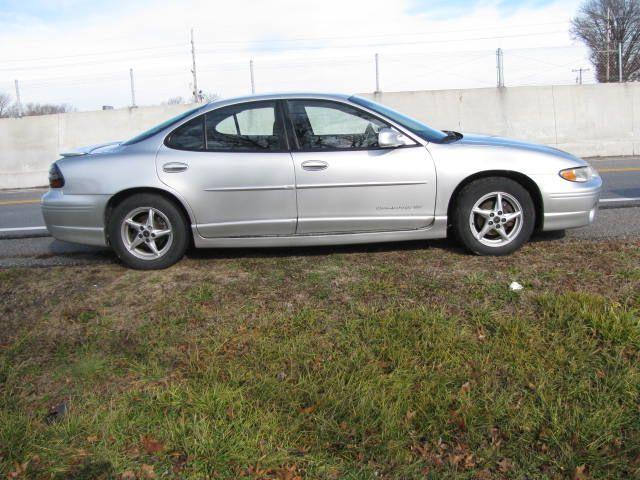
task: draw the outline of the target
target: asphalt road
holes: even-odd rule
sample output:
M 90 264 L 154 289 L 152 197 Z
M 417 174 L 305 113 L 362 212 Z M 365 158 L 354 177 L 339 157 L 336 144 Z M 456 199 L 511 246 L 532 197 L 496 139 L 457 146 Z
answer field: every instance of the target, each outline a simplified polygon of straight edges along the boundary
M 115 261 L 114 255 L 108 250 L 56 241 L 47 234 L 40 210 L 39 200 L 44 191 L 39 189 L 12 191 L 0 191 L 0 267 L 15 266 L 42 266 L 98 263 Z M 623 158 L 591 159 L 591 163 L 597 168 L 603 177 L 604 185 L 599 216 L 593 226 L 568 231 L 565 238 L 582 238 L 589 239 L 631 237 L 640 236 L 640 157 L 625 157 Z M 542 235 L 541 239 L 552 241 L 558 236 Z M 379 247 L 360 246 L 347 248 L 363 250 Z M 200 253 L 192 255 L 204 256 L 219 255 L 219 253 Z M 442 245 L 446 248 L 446 242 L 434 242 L 433 245 Z M 236 250 L 232 255 L 247 254 Z

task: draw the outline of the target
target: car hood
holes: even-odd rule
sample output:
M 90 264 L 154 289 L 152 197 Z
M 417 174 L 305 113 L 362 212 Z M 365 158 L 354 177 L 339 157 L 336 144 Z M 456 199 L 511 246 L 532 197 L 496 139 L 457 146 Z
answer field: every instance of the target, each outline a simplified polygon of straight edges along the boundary
M 532 143 L 495 136 L 472 134 L 465 134 L 461 140 L 454 143 L 457 145 L 483 146 L 494 147 L 503 147 L 529 151 L 532 152 L 546 154 L 571 160 L 580 160 L 572 154 L 555 148 L 539 144 Z

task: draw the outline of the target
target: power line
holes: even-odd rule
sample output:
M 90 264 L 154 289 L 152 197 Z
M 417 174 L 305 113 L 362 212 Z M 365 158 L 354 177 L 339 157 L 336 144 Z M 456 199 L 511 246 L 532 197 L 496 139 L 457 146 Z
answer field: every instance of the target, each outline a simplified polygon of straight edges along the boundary
M 269 43 L 282 43 L 308 41 L 337 40 L 346 39 L 369 38 L 382 38 L 406 36 L 414 36 L 439 34 L 456 33 L 476 31 L 495 30 L 496 27 L 493 26 L 489 27 L 478 27 L 465 29 L 445 30 L 433 30 L 417 32 L 388 34 L 360 35 L 336 36 L 310 37 L 302 37 L 270 40 Z M 569 21 L 558 21 L 554 22 L 538 23 L 533 24 L 511 25 L 505 27 L 511 29 L 519 29 L 527 27 L 534 27 L 565 24 L 569 24 Z M 237 41 L 230 41 L 200 42 L 205 45 L 215 43 L 216 45 L 225 44 L 243 44 L 252 45 L 252 41 L 239 40 Z
M 567 33 L 563 30 L 560 30 L 543 32 L 505 35 L 477 37 L 456 38 L 452 39 L 425 40 L 421 40 L 402 42 L 397 42 L 358 44 L 340 45 L 327 45 L 305 46 L 300 45 L 291 47 L 279 47 L 267 46 L 263 48 L 252 48 L 251 51 L 278 51 L 287 50 L 291 51 L 306 50 L 326 50 L 350 48 L 371 48 L 395 46 L 417 45 L 443 43 L 453 43 L 469 41 L 488 40 L 498 40 L 512 38 L 519 38 L 546 35 L 561 33 Z M 246 51 L 248 49 L 205 49 L 201 51 L 204 53 L 234 53 Z
M 488 50 L 466 50 L 456 51 L 454 56 L 451 52 L 445 53 L 426 52 L 400 53 L 386 59 L 384 63 L 393 64 L 407 64 L 408 60 L 415 57 L 426 61 L 417 63 L 411 61 L 412 65 L 416 66 L 446 58 L 451 66 L 462 66 L 485 58 L 496 53 Z M 370 62 L 369 57 L 361 55 L 345 55 L 338 57 L 333 56 L 310 58 L 299 58 L 291 61 L 273 60 L 265 60 L 260 62 L 260 69 L 305 68 L 316 66 L 330 65 L 335 66 L 340 65 L 358 67 L 364 66 Z M 104 73 L 106 74 L 81 76 L 75 75 L 67 75 L 48 77 L 42 77 L 31 80 L 21 80 L 21 84 L 31 87 L 54 85 L 63 83 L 70 84 L 88 84 L 92 81 L 101 82 L 108 79 L 118 79 L 125 78 L 119 73 Z M 556 68 L 565 68 L 567 64 L 558 64 L 523 55 L 512 53 L 516 51 L 524 51 L 547 52 L 553 50 L 564 50 L 581 48 L 576 46 L 555 46 L 551 47 L 534 47 L 505 51 L 508 57 L 521 58 L 530 61 L 538 61 Z M 246 61 L 211 63 L 197 69 L 201 72 L 222 71 L 238 71 L 246 69 Z M 173 76 L 190 74 L 189 69 L 172 70 L 154 68 L 150 69 L 136 69 L 137 76 Z M 73 79 L 72 83 L 67 81 Z
M 464 41 L 495 40 L 513 38 L 520 38 L 553 34 L 558 33 L 564 33 L 564 31 L 546 31 L 546 32 L 511 34 L 492 36 L 457 38 L 453 39 L 419 40 L 402 42 L 368 43 L 340 45 L 312 45 L 282 46 L 278 47 L 270 46 L 259 48 L 204 49 L 200 51 L 201 54 L 230 53 L 246 52 L 246 50 L 267 52 L 274 51 L 326 50 L 356 48 L 363 48 L 401 46 L 459 42 Z M 126 56 L 119 58 L 96 60 L 92 61 L 30 66 L 6 67 L 0 69 L 0 71 L 21 71 L 51 69 L 95 65 L 101 65 L 110 63 L 129 62 L 136 60 L 150 58 L 155 59 L 173 57 L 186 54 L 186 51 L 160 54 L 152 53 L 148 55 Z M 172 47 L 148 47 L 144 49 L 133 49 L 129 51 L 119 51 L 123 53 L 152 49 L 165 48 L 186 47 L 180 44 Z M 37 59 L 32 61 L 54 60 L 54 56 L 44 59 Z M 58 57 L 59 58 L 78 58 L 74 56 Z M 78 57 L 87 55 L 81 53 Z M 96 53 L 90 55 L 95 58 Z
M 46 57 L 22 59 L 8 60 L 2 60 L 2 64 L 9 63 L 13 63 L 18 62 L 22 63 L 27 62 L 31 62 L 48 61 L 54 59 L 65 59 L 83 57 L 90 57 L 95 58 L 96 55 L 109 55 L 121 53 L 128 53 L 138 51 L 144 51 L 162 49 L 182 47 L 184 48 L 187 45 L 180 43 L 182 44 L 176 44 L 160 46 L 128 49 L 124 50 L 106 51 L 67 55 L 61 56 L 50 56 Z

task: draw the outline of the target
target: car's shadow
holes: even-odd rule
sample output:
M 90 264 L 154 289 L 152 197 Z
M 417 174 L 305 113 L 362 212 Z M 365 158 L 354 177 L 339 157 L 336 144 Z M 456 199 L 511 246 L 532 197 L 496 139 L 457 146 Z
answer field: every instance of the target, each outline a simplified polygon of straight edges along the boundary
M 461 255 L 470 255 L 468 251 L 453 239 L 437 239 L 435 240 L 419 240 L 396 242 L 347 245 L 296 247 L 241 248 L 211 249 L 202 249 L 190 248 L 186 256 L 191 259 L 227 259 L 250 258 L 273 258 L 293 256 L 324 256 L 332 254 L 358 254 L 381 253 L 399 251 L 415 251 L 429 249 L 448 251 Z M 530 242 L 562 240 L 565 236 L 565 230 L 552 232 L 539 232 L 533 235 Z
M 187 254 L 187 258 L 198 259 L 225 259 L 248 258 L 272 258 L 294 256 L 324 256 L 332 254 L 373 253 L 380 253 L 398 251 L 415 251 L 429 248 L 444 249 L 464 254 L 464 249 L 453 242 L 448 240 L 417 240 L 411 241 L 345 245 L 324 246 L 290 247 L 247 248 L 203 249 L 190 248 Z
M 403 251 L 407 252 L 431 249 L 451 252 L 463 256 L 470 255 L 468 251 L 455 241 L 448 239 L 420 240 L 384 243 L 326 246 L 253 248 L 210 248 L 198 249 L 191 247 L 186 254 L 187 258 L 196 260 L 203 259 L 278 258 L 282 257 L 305 256 L 311 257 L 338 254 L 367 254 Z M 38 239 L 45 245 L 44 251 L 34 255 L 35 263 L 43 266 L 61 264 L 55 258 L 64 260 L 63 264 L 76 264 L 112 262 L 117 262 L 117 258 L 111 249 L 100 247 L 94 247 L 58 241 L 50 238 Z M 531 239 L 532 242 L 561 240 L 565 237 L 565 231 L 536 233 Z

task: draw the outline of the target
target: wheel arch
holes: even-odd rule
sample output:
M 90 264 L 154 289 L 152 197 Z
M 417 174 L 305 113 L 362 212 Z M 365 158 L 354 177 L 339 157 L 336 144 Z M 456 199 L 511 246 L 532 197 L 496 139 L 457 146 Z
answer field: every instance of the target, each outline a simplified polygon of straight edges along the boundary
M 506 170 L 488 170 L 475 173 L 465 178 L 458 184 L 450 197 L 447 212 L 448 223 L 450 224 L 458 199 L 460 190 L 473 181 L 484 178 L 493 178 L 497 177 L 508 178 L 517 182 L 528 191 L 532 198 L 534 204 L 536 217 L 535 230 L 538 231 L 542 229 L 543 224 L 544 206 L 541 192 L 537 184 L 528 176 L 519 172 Z
M 161 196 L 175 204 L 181 210 L 184 215 L 189 227 L 195 224 L 194 218 L 191 214 L 190 210 L 178 196 L 169 191 L 153 187 L 133 187 L 122 190 L 111 196 L 106 206 L 104 216 L 105 233 L 107 242 L 109 243 L 108 232 L 108 222 L 113 211 L 116 206 L 125 199 L 135 194 L 144 193 L 155 194 Z M 187 233 L 191 243 L 193 240 L 192 229 L 187 227 Z

